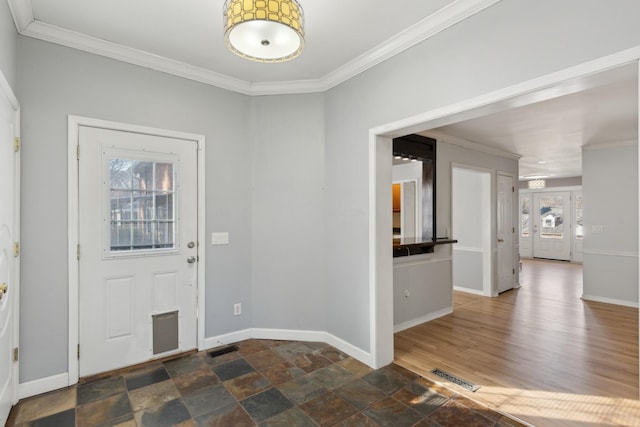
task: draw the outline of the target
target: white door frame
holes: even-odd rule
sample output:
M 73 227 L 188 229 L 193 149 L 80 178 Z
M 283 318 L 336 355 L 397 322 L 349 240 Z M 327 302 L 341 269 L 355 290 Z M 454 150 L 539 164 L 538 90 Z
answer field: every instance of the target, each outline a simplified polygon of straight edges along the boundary
M 515 176 L 510 172 L 497 171 L 495 184 L 496 192 L 496 215 L 495 219 L 496 223 L 496 237 L 491 246 L 495 245 L 495 279 L 494 296 L 498 296 L 499 291 L 500 269 L 499 270 L 500 257 L 498 256 L 497 237 L 497 228 L 498 214 L 497 210 L 498 202 L 498 182 L 499 176 L 507 177 L 511 179 L 512 187 L 511 207 L 512 227 L 511 249 L 512 255 L 512 267 L 514 272 L 512 278 L 512 286 L 510 289 L 516 288 L 519 282 L 519 279 L 517 275 L 519 269 L 516 268 L 517 262 L 517 248 L 515 228 L 515 221 L 519 219 L 519 192 L 515 192 L 516 185 L 517 181 Z
M 79 318 L 79 262 L 77 256 L 77 245 L 79 241 L 78 227 L 79 223 L 79 200 L 77 146 L 79 142 L 79 126 L 86 126 L 128 132 L 140 133 L 157 136 L 191 140 L 197 142 L 198 186 L 197 196 L 198 204 L 198 258 L 202 261 L 197 263 L 198 274 L 197 291 L 197 328 L 197 343 L 199 351 L 205 348 L 205 249 L 206 245 L 205 230 L 205 137 L 200 135 L 90 118 L 70 115 L 68 119 L 68 237 L 69 307 L 69 340 L 68 361 L 69 385 L 77 383 L 79 375 L 79 362 L 77 356 L 77 350 L 79 342 L 79 330 L 78 326 Z
M 13 258 L 13 282 L 11 291 L 12 305 L 12 348 L 19 348 L 20 288 L 20 258 L 19 254 Z M 21 158 L 20 148 L 15 152 L 14 163 L 14 187 L 13 191 L 14 215 L 14 228 L 12 231 L 14 238 L 14 242 L 19 244 L 20 240 L 20 224 L 21 184 L 20 180 L 21 174 Z M 2 70 L 0 70 L 0 92 L 5 99 L 9 102 L 15 112 L 14 125 L 14 137 L 20 139 L 21 108 L 18 100 L 15 95 Z M 18 399 L 19 371 L 19 361 L 13 362 L 12 374 L 13 376 L 12 393 L 12 397 L 13 403 L 17 403 Z
M 543 100 L 540 92 L 552 88 L 543 95 L 550 97 L 554 97 L 572 93 L 578 90 L 571 80 L 587 77 L 620 66 L 636 62 L 640 59 L 640 45 L 614 54 L 602 57 L 472 98 L 421 113 L 399 120 L 374 127 L 369 130 L 368 152 L 369 212 L 369 284 L 370 344 L 369 365 L 375 368 L 381 367 L 392 362 L 394 357 L 393 340 L 393 289 L 391 249 L 389 243 L 391 239 L 391 195 L 387 188 L 392 179 L 390 163 L 392 138 L 427 130 L 486 114 Z

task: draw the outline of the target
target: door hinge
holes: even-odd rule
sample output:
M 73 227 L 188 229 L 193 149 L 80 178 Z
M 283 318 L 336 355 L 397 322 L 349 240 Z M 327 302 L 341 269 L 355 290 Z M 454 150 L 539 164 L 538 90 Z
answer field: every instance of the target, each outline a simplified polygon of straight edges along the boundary
M 515 191 L 515 187 L 513 185 L 512 187 L 512 193 L 516 192 Z
M 78 344 L 77 347 L 77 358 L 79 361 L 80 357 L 80 344 Z
M 512 271 L 512 275 L 515 275 L 515 268 L 513 268 Z
M 514 235 L 515 231 L 515 227 L 512 227 L 512 232 Z
M 77 259 L 78 261 L 80 258 L 80 246 L 81 245 L 77 244 L 77 249 L 76 253 Z
M 79 143 L 76 147 L 76 154 L 77 160 L 79 160 L 80 154 L 80 148 Z
M 14 242 L 13 250 L 14 254 L 14 257 L 18 257 L 20 254 L 20 243 L 18 242 Z
M 14 140 L 14 152 L 19 152 L 20 150 L 20 137 L 15 137 Z
M 19 348 L 17 347 L 16 346 L 13 350 L 13 360 L 14 362 L 18 362 L 19 358 Z

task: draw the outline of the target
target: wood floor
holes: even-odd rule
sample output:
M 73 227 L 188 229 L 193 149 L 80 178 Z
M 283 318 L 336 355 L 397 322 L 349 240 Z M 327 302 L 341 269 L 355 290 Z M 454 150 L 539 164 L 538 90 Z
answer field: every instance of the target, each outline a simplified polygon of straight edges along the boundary
M 502 294 L 495 299 L 454 291 L 454 313 L 395 334 L 395 363 L 436 381 L 444 382 L 429 372 L 437 367 L 481 386 L 476 393 L 464 392 L 466 396 L 484 403 L 536 426 L 640 426 L 638 338 L 638 309 L 581 300 L 582 266 L 563 262 L 524 260 L 521 276 L 522 287 Z

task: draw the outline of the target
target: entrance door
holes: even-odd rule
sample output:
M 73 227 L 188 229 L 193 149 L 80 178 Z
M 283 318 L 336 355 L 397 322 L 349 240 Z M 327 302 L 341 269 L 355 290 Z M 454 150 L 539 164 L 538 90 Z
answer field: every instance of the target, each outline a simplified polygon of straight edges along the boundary
M 498 289 L 499 293 L 513 288 L 515 281 L 514 244 L 513 207 L 513 202 L 514 188 L 513 177 L 505 175 L 497 175 L 497 182 L 498 189 L 497 194 L 497 247 Z
M 539 258 L 562 260 L 571 260 L 571 225 L 570 192 L 545 192 L 543 193 L 534 193 L 533 198 L 534 202 L 533 207 L 533 256 Z
M 86 376 L 197 348 L 197 144 L 193 141 L 84 126 L 79 126 L 79 337 L 80 347 L 79 376 Z
M 0 359 L 0 425 L 4 425 L 14 400 L 15 381 L 14 368 L 14 363 L 11 356 L 12 352 L 14 327 L 13 322 L 13 309 L 16 302 L 14 297 L 17 287 L 16 274 L 17 270 L 14 255 L 14 243 L 17 219 L 16 188 L 16 175 L 17 155 L 14 149 L 14 136 L 15 110 L 0 88 L 0 351 L 3 356 Z

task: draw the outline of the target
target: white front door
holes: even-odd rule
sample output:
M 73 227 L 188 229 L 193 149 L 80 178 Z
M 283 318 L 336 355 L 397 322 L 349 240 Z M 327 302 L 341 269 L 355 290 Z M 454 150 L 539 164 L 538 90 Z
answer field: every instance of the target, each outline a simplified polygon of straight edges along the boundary
M 12 355 L 14 326 L 13 321 L 13 310 L 16 303 L 15 297 L 17 286 L 16 274 L 17 270 L 14 255 L 14 243 L 17 219 L 16 190 L 16 177 L 17 155 L 14 149 L 14 135 L 15 111 L 8 100 L 0 89 L 0 351 L 3 356 L 0 359 L 0 425 L 4 425 L 14 400 L 15 381 L 14 366 Z
M 520 213 L 519 236 L 519 252 L 521 257 L 532 258 L 533 256 L 532 231 L 531 222 L 532 217 L 531 212 L 532 201 L 530 193 L 526 194 L 520 194 Z
M 79 126 L 79 341 L 80 345 L 79 376 L 86 376 L 197 348 L 197 143 L 193 141 L 85 126 Z
M 571 221 L 570 192 L 542 192 L 544 193 L 533 193 L 533 218 L 532 222 L 533 230 L 533 256 L 539 258 L 571 261 L 571 238 L 572 234 Z
M 499 174 L 497 177 L 497 256 L 498 281 L 498 293 L 514 288 L 515 278 L 514 247 L 513 206 L 513 200 L 514 188 L 513 177 Z

